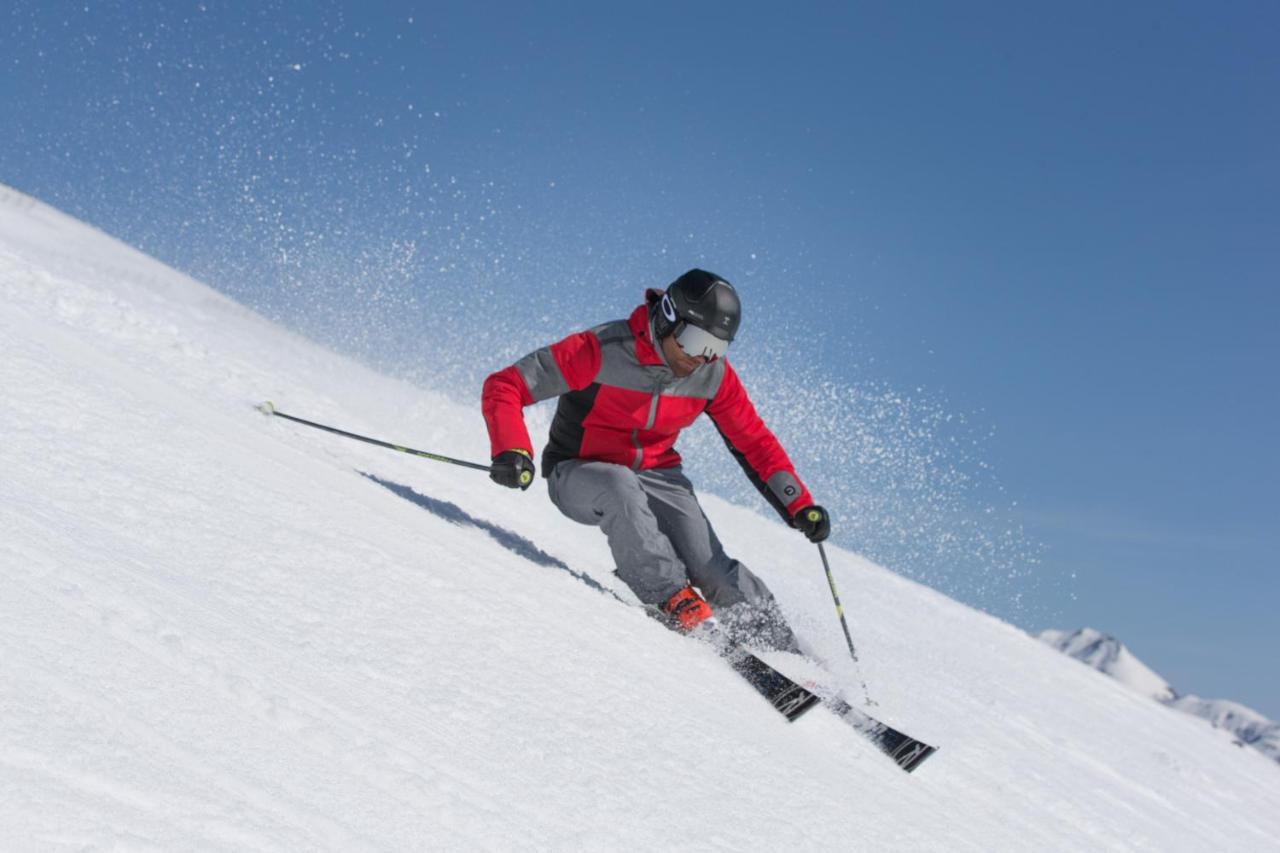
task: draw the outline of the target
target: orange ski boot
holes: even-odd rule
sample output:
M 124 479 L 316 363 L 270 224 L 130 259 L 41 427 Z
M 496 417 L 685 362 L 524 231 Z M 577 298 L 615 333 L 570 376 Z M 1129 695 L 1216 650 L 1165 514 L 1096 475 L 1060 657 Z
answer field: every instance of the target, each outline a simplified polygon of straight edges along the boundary
M 689 633 L 697 626 L 712 616 L 712 611 L 708 603 L 691 587 L 685 587 L 670 598 L 662 607 L 663 611 L 671 618 L 674 628 L 683 633 Z

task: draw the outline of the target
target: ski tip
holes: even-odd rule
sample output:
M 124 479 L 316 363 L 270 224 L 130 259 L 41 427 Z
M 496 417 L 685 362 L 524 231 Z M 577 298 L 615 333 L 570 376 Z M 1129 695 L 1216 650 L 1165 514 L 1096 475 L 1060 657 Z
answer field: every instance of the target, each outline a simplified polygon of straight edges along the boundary
M 939 748 L 917 741 L 911 740 L 910 743 L 904 744 L 890 754 L 892 759 L 907 773 L 911 773 L 919 767 L 924 761 L 937 752 Z
M 266 415 L 275 415 L 275 407 L 271 401 L 265 401 L 255 406 L 259 411 Z

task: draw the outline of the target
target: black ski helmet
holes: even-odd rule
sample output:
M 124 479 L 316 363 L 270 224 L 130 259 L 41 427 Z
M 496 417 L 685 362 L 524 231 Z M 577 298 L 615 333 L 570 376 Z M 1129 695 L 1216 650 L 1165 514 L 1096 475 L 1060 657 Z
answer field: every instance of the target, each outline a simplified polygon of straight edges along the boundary
M 678 332 L 681 324 L 685 323 L 699 327 L 727 343 L 733 341 L 741 320 L 741 305 L 737 294 L 732 285 L 716 274 L 695 268 L 683 274 L 670 285 L 663 296 L 652 304 L 651 313 L 655 337 L 661 339 Z

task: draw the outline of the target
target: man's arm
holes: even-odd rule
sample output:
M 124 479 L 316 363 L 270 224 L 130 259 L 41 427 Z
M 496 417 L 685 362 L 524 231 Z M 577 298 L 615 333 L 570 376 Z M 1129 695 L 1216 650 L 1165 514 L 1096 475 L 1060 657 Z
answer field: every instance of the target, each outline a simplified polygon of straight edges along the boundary
M 595 378 L 600 368 L 601 358 L 599 341 L 591 331 L 574 334 L 556 343 L 528 354 L 512 365 L 490 375 L 484 382 L 482 394 L 482 409 L 491 441 L 491 454 L 494 458 L 505 451 L 518 450 L 532 456 L 533 448 L 522 413 L 522 408 L 536 402 L 587 387 Z
M 726 360 L 724 377 L 717 393 L 708 406 L 707 411 L 728 447 L 753 484 L 788 523 L 792 522 L 796 513 L 815 504 L 810 493 L 796 474 L 792 464 L 784 449 L 759 416 L 731 365 Z

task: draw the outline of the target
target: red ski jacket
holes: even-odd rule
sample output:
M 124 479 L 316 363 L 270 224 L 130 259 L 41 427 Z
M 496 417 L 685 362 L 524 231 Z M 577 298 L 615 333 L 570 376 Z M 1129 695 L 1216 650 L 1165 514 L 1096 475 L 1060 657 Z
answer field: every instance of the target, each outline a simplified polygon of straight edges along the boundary
M 681 463 L 674 446 L 679 433 L 705 411 L 750 479 L 785 520 L 814 502 L 777 439 L 761 420 L 731 365 L 722 357 L 681 378 L 674 376 L 654 342 L 647 305 L 641 305 L 625 320 L 614 321 L 575 334 L 532 353 L 488 377 L 483 386 L 482 409 L 490 434 L 492 455 L 515 449 L 534 452 L 521 408 L 551 397 L 560 397 L 542 460 L 543 476 L 548 476 L 558 462 L 573 458 L 611 462 L 637 469 L 672 467 Z

